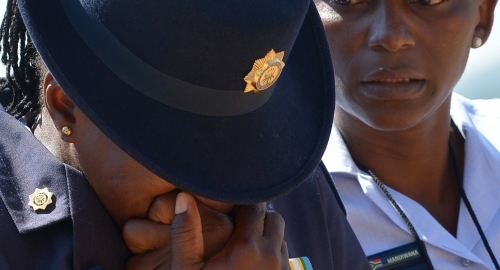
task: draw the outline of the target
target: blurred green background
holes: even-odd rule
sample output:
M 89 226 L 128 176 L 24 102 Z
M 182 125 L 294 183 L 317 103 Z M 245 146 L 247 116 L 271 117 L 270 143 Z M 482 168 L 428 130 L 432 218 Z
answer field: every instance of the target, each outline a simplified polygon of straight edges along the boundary
M 455 87 L 455 91 L 468 98 L 475 99 L 500 98 L 500 6 L 496 9 L 495 16 L 497 20 L 494 25 L 492 32 L 486 44 L 478 49 L 472 49 L 470 55 L 468 64 L 461 79 Z M 0 0 L 0 14 L 3 16 L 6 5 L 6 0 Z M 0 66 L 0 76 L 4 76 L 5 72 L 3 66 Z M 42 0 L 33 0 L 36 1 L 44 1 Z

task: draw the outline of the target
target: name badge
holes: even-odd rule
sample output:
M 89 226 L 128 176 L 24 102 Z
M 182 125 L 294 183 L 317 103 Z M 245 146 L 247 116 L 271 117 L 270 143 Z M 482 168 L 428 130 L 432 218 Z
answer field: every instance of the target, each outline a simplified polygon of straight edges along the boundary
M 388 269 L 397 270 L 426 270 L 428 269 L 425 261 L 416 242 L 414 242 L 372 255 L 368 257 L 371 269 L 376 270 Z

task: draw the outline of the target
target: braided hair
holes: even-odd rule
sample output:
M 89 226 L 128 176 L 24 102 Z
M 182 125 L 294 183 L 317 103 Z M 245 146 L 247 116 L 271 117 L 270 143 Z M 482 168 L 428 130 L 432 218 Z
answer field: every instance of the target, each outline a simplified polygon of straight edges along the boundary
M 17 4 L 17 0 L 7 0 L 7 5 L 5 13 L 0 29 L 0 48 L 2 52 L 1 61 L 6 67 L 6 78 L 0 78 L 0 91 L 10 88 L 11 98 L 11 102 L 5 106 L 6 111 L 18 119 L 22 118 L 28 113 L 36 116 L 40 111 L 42 104 L 40 96 L 40 89 L 43 82 L 43 76 L 46 69 L 33 44 L 28 34 Z M 27 126 L 31 126 L 29 122 Z

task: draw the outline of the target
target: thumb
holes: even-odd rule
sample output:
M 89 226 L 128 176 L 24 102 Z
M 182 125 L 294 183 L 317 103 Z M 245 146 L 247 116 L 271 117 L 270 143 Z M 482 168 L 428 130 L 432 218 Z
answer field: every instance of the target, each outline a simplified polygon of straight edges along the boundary
M 204 248 L 203 247 L 203 241 L 201 220 L 196 203 L 193 197 L 187 193 L 183 192 L 177 195 L 175 209 L 175 215 L 171 227 L 172 262 L 171 269 L 183 269 L 189 270 L 202 268 L 204 264 L 203 259 Z

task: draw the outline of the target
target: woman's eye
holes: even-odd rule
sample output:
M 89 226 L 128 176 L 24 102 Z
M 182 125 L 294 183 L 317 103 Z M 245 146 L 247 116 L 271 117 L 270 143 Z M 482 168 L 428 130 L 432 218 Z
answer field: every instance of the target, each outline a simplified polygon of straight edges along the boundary
M 418 2 L 420 4 L 425 6 L 429 6 L 439 4 L 445 1 L 449 1 L 447 0 L 414 0 L 414 2 Z
M 336 4 L 343 5 L 351 5 L 356 4 L 367 0 L 330 0 L 330 3 L 332 3 L 332 2 Z

